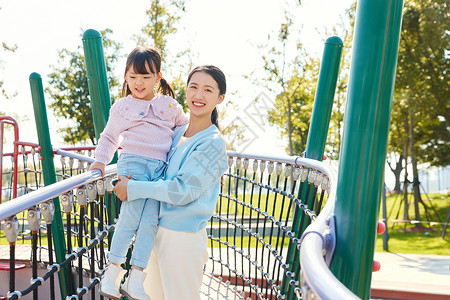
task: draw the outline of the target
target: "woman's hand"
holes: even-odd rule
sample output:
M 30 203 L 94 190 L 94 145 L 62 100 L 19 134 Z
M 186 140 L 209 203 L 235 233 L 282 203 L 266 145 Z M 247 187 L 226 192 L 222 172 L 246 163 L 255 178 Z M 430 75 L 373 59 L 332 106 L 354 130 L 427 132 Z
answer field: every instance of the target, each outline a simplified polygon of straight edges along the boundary
M 98 162 L 94 162 L 89 168 L 88 171 L 90 171 L 96 169 L 100 170 L 102 174 L 102 179 L 105 175 L 105 165 L 102 163 Z
M 116 196 L 122 201 L 127 201 L 127 184 L 131 177 L 131 174 L 127 177 L 119 175 L 118 177 L 118 181 L 113 190 L 114 191 Z

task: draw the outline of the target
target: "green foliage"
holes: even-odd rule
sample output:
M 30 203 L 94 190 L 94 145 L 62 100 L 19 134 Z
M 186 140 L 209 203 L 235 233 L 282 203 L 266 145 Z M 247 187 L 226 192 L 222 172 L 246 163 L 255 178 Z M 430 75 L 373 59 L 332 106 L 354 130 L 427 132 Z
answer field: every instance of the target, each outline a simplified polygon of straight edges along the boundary
M 146 12 L 149 18 L 149 23 L 141 29 L 142 34 L 133 36 L 139 45 L 146 45 L 151 41 L 151 45 L 161 51 L 162 60 L 165 61 L 166 55 L 167 36 L 168 36 L 177 32 L 177 28 L 176 26 L 181 17 L 180 12 L 184 12 L 184 0 L 155 0 L 151 2 L 151 7 Z
M 64 141 L 70 144 L 83 143 L 88 140 L 95 145 L 95 134 L 92 116 L 87 77 L 85 69 L 85 61 L 82 47 L 79 46 L 74 50 L 63 49 L 59 51 L 59 58 L 57 64 L 51 66 L 52 71 L 49 75 L 49 86 L 46 90 L 53 100 L 49 106 L 59 120 L 63 119 L 68 120 L 63 123 L 68 125 L 59 127 L 58 131 L 64 134 Z M 118 79 L 113 76 L 113 67 L 119 57 L 120 44 L 109 39 L 107 36 L 113 32 L 109 28 L 101 32 L 103 39 L 103 45 L 105 54 L 106 66 L 109 84 L 111 90 L 117 90 L 117 93 L 112 93 L 110 98 L 114 99 L 118 96 L 119 88 L 119 84 Z
M 311 59 L 307 61 L 301 74 L 295 72 L 293 76 L 289 79 L 285 85 L 285 89 L 282 93 L 278 94 L 275 100 L 275 105 L 276 109 L 269 111 L 269 117 L 268 121 L 272 124 L 276 125 L 280 130 L 282 135 L 287 136 L 291 135 L 292 139 L 292 154 L 301 154 L 306 148 L 306 144 L 314 99 L 315 89 L 317 81 L 318 68 L 319 64 L 317 60 Z M 285 124 L 289 113 L 291 120 L 291 128 Z M 290 151 L 287 146 L 287 151 Z
M 175 95 L 175 100 L 182 106 L 184 111 L 187 112 L 188 108 L 186 101 L 185 102 L 186 96 L 186 83 L 179 77 L 178 77 L 173 80 L 172 81 L 172 85 Z
M 414 130 L 415 150 L 418 161 L 424 163 L 428 163 L 433 166 L 444 166 L 450 164 L 450 122 L 449 81 L 448 72 L 450 65 L 448 51 L 450 43 L 450 36 L 448 32 L 448 6 L 447 1 L 439 1 L 422 0 L 418 1 L 406 1 L 405 5 L 399 50 L 394 102 L 392 112 L 390 142 L 390 150 L 401 152 L 404 144 L 408 142 L 408 129 L 411 125 Z
M 340 69 L 336 86 L 335 96 L 330 121 L 327 139 L 325 147 L 325 155 L 329 158 L 335 160 L 339 159 L 340 148 L 342 139 L 344 115 L 347 96 L 347 92 L 349 77 L 352 46 L 353 35 L 353 31 L 356 13 L 356 1 L 346 10 L 347 17 L 346 21 L 343 20 L 332 29 L 332 34 L 328 33 L 323 36 L 330 36 L 335 35 L 340 37 L 343 41 L 343 45 Z
M 305 149 L 314 96 L 315 86 L 317 81 L 318 65 L 318 61 L 309 58 L 301 42 L 295 41 L 296 55 L 291 59 L 288 57 L 287 50 L 292 43 L 290 35 L 294 24 L 291 14 L 285 8 L 285 20 L 281 23 L 275 40 L 269 37 L 268 45 L 272 45 L 270 48 L 266 46 L 259 47 L 266 52 L 262 57 L 264 64 L 264 69 L 266 77 L 262 79 L 265 87 L 272 92 L 276 94 L 274 109 L 269 112 L 269 123 L 278 127 L 281 131 L 281 135 L 287 137 L 288 141 L 287 151 L 290 155 L 301 154 Z M 291 60 L 291 64 L 286 62 Z
M 178 23 L 185 10 L 184 8 L 185 0 L 157 0 L 151 2 L 151 8 L 145 11 L 149 18 L 149 23 L 141 29 L 141 33 L 134 36 L 137 43 L 141 45 L 149 45 L 159 50 L 162 58 L 162 65 L 163 77 L 166 77 L 166 74 L 177 73 L 171 84 L 175 94 L 175 98 L 182 106 L 185 112 L 187 110 L 187 106 L 185 102 L 185 96 L 186 86 L 184 78 L 187 77 L 188 70 L 184 70 L 183 66 L 192 67 L 192 61 L 185 64 L 178 64 L 181 59 L 190 57 L 190 49 L 177 54 L 173 58 L 169 53 L 168 49 L 166 49 L 168 38 L 178 31 Z M 182 75 L 181 73 L 187 73 Z

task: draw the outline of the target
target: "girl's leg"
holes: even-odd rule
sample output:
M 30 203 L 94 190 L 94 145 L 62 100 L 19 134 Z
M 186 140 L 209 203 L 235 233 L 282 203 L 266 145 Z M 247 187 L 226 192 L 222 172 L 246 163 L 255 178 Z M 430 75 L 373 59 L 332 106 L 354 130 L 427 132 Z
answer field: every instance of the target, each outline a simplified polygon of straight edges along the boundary
M 200 299 L 200 295 L 199 291 L 201 287 L 203 276 L 203 266 L 208 260 L 206 228 L 196 233 L 182 232 L 169 230 L 160 227 L 157 233 L 154 250 L 158 258 L 158 262 L 160 270 L 161 282 L 164 292 L 165 300 L 192 299 L 193 300 Z M 153 292 L 149 290 L 151 297 Z M 148 286 L 152 285 L 149 281 Z M 154 277 L 152 281 L 156 281 Z
M 120 210 L 119 219 L 117 223 L 111 244 L 111 249 L 108 255 L 108 260 L 119 265 L 125 262 L 127 252 L 133 238 L 139 227 L 140 220 L 146 199 L 140 199 L 132 201 L 123 201 Z M 121 154 L 118 161 L 117 168 L 117 174 L 125 176 L 131 174 L 133 180 L 143 181 L 148 180 L 147 172 L 147 160 L 131 154 Z
M 153 199 L 149 198 L 145 200 L 145 202 L 140 219 L 139 227 L 136 233 L 136 237 L 133 249 L 133 251 L 130 263 L 134 266 L 144 269 L 147 267 L 147 264 L 150 257 L 150 254 L 153 248 L 157 230 L 159 210 L 160 202 Z
M 138 230 L 140 219 L 145 202 L 145 199 L 138 199 L 140 200 L 130 201 L 131 202 L 125 201 L 123 202 L 120 210 L 119 220 L 116 226 L 111 245 L 111 249 L 108 255 L 108 259 L 112 262 L 120 265 L 125 262 L 128 249 L 131 243 L 133 237 L 137 230 Z
M 140 221 L 137 232 L 132 255 L 130 263 L 134 266 L 144 269 L 146 268 L 154 243 L 158 226 L 159 211 L 160 203 L 152 198 L 147 198 L 143 207 L 139 219 Z M 146 180 L 152 181 L 161 178 L 163 174 L 165 163 L 161 161 L 152 159 L 145 159 L 145 172 Z

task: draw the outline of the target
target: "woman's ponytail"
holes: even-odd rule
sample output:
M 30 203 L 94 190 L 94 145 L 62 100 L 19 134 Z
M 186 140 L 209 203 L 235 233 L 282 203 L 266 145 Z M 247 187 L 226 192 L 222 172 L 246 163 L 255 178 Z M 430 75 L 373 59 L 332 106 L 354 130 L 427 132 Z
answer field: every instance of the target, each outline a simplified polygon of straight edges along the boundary
M 212 124 L 214 124 L 220 131 L 218 120 L 218 111 L 217 107 L 215 107 L 212 112 L 211 115 L 211 120 Z
M 174 92 L 172 88 L 164 78 L 161 78 L 160 81 L 158 88 L 158 92 L 163 95 L 167 95 L 173 98 L 175 98 L 175 96 Z

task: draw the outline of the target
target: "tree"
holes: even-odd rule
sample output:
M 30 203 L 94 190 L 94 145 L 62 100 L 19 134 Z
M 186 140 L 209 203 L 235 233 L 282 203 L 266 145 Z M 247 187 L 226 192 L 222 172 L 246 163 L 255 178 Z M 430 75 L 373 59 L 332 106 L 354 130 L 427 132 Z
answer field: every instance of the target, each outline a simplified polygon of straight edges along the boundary
M 425 163 L 435 166 L 444 166 L 450 164 L 450 112 L 448 76 L 449 62 L 448 50 L 450 43 L 450 37 L 448 33 L 448 6 L 447 1 L 439 1 L 421 0 L 419 1 L 407 1 L 405 4 L 399 51 L 391 124 L 391 129 L 389 145 L 390 150 L 399 153 L 398 157 L 405 159 L 405 177 L 404 190 L 406 199 L 408 181 L 406 177 L 406 163 L 409 155 L 412 164 L 415 217 L 419 221 L 418 203 L 426 207 L 421 199 L 419 185 L 418 163 Z
M 352 48 L 352 43 L 354 31 L 354 27 L 356 12 L 356 1 L 346 10 L 347 19 L 342 21 L 332 28 L 332 34 L 325 34 L 325 36 L 337 35 L 343 40 L 343 47 L 340 68 L 336 88 L 335 95 L 329 127 L 327 140 L 325 148 L 325 153 L 329 159 L 339 160 L 340 149 L 342 138 L 343 128 L 343 124 L 349 77 Z
M 58 131 L 64 134 L 64 141 L 70 144 L 83 143 L 87 140 L 90 140 L 92 144 L 96 144 L 89 93 L 87 77 L 85 69 L 85 61 L 81 46 L 79 46 L 73 51 L 63 49 L 59 51 L 59 58 L 57 64 L 51 66 L 52 71 L 49 75 L 49 86 L 46 90 L 53 100 L 49 106 L 53 110 L 56 117 L 61 119 L 66 119 L 68 124 L 66 127 L 61 127 Z M 119 91 L 119 83 L 117 78 L 113 74 L 114 70 L 113 66 L 118 61 L 121 44 L 110 40 L 107 36 L 113 32 L 109 28 L 101 31 L 103 39 L 103 44 L 105 55 L 107 73 L 110 90 L 115 90 L 117 93 L 111 93 L 112 100 L 117 98 Z
M 291 155 L 302 153 L 305 150 L 315 88 L 315 84 L 317 77 L 318 64 L 317 60 L 312 59 L 308 59 L 308 56 L 301 43 L 297 41 L 293 47 L 291 39 L 291 31 L 294 25 L 293 20 L 289 12 L 285 8 L 284 13 L 284 20 L 281 24 L 275 40 L 271 39 L 270 35 L 267 45 L 272 45 L 269 49 L 265 46 L 259 46 L 265 53 L 262 57 L 264 64 L 264 69 L 266 77 L 262 79 L 263 84 L 268 90 L 277 95 L 275 99 L 275 105 L 276 109 L 269 111 L 269 123 L 277 126 L 281 131 L 282 136 L 286 136 L 288 140 L 287 152 Z M 288 47 L 294 48 L 296 54 L 292 60 L 288 58 Z M 289 64 L 287 61 L 293 61 Z
M 417 143 L 414 148 L 419 163 L 428 163 L 433 166 L 445 166 L 450 164 L 450 103 L 449 99 L 450 89 L 449 84 L 450 78 L 448 72 L 450 65 L 450 58 L 448 54 L 450 43 L 450 36 L 448 32 L 448 1 L 439 1 L 422 0 L 418 1 L 406 1 L 405 6 L 399 51 L 396 81 L 396 95 L 402 98 L 394 102 L 394 109 L 399 109 L 399 105 L 412 114 L 415 139 Z
M 168 36 L 177 32 L 177 26 L 180 19 L 185 10 L 184 8 L 185 2 L 184 0 L 153 0 L 151 3 L 151 7 L 146 12 L 149 18 L 149 23 L 141 29 L 141 34 L 134 36 L 137 43 L 143 45 L 150 41 L 154 47 L 161 51 L 162 60 L 167 63 L 166 59 L 167 55 L 166 50 L 167 40 Z
M 269 122 L 279 127 L 283 136 L 287 136 L 289 141 L 289 146 L 286 148 L 290 155 L 299 154 L 305 151 L 314 99 L 315 90 L 316 86 L 319 62 L 315 59 L 310 58 L 305 64 L 301 70 L 295 72 L 291 77 L 284 85 L 284 91 L 278 94 L 275 99 L 275 105 L 276 109 L 269 111 Z
M 187 106 L 185 102 L 185 91 L 186 85 L 183 79 L 184 77 L 192 67 L 192 61 L 190 58 L 192 54 L 190 50 L 183 51 L 174 55 L 167 49 L 168 38 L 178 31 L 179 22 L 185 11 L 185 0 L 155 0 L 151 2 L 151 7 L 146 12 L 149 18 L 149 23 L 141 29 L 141 33 L 133 36 L 137 43 L 141 45 L 150 45 L 160 51 L 163 63 L 163 77 L 172 75 L 173 79 L 171 83 L 175 93 L 175 98 L 182 106 L 186 112 Z

